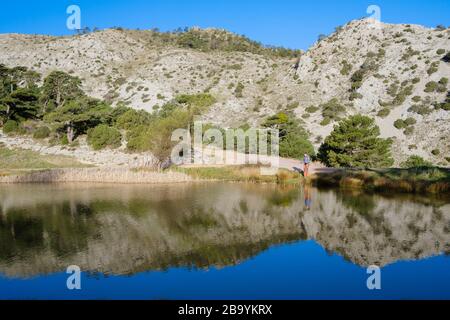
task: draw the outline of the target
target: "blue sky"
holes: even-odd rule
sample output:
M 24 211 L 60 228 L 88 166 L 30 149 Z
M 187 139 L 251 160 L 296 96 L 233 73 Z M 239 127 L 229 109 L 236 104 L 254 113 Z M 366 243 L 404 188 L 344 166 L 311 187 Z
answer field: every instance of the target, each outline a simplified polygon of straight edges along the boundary
M 214 27 L 225 28 L 266 44 L 279 45 L 294 48 L 306 49 L 316 41 L 318 34 L 327 34 L 333 31 L 336 26 L 344 24 L 350 20 L 367 16 L 366 10 L 369 5 L 376 4 L 381 8 L 381 18 L 382 22 L 422 24 L 434 28 L 438 23 L 450 27 L 450 0 L 444 0 L 339 0 L 323 0 L 319 1 L 299 0 L 153 0 L 129 0 L 125 1 L 111 0 L 59 0 L 17 1 L 2 1 L 0 12 L 0 33 L 21 33 L 62 35 L 74 33 L 66 28 L 66 8 L 72 4 L 80 5 L 83 26 L 105 28 L 116 26 L 145 29 L 157 27 L 164 31 L 186 26 Z

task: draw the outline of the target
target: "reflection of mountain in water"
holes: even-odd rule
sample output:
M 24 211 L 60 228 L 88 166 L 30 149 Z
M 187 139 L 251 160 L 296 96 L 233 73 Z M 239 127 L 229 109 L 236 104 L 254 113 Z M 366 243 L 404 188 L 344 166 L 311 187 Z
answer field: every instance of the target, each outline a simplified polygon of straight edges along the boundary
M 330 252 L 337 252 L 354 263 L 364 266 L 373 264 L 384 265 L 400 260 L 423 258 L 450 251 L 450 204 L 406 198 L 384 198 L 377 196 L 316 190 L 278 189 L 273 186 L 226 184 L 198 184 L 148 187 L 138 186 L 111 187 L 97 186 L 7 186 L 0 191 L 0 272 L 14 278 L 61 271 L 71 264 L 79 265 L 84 270 L 117 274 L 128 274 L 177 266 L 201 267 L 234 265 L 259 253 L 272 245 L 313 238 Z

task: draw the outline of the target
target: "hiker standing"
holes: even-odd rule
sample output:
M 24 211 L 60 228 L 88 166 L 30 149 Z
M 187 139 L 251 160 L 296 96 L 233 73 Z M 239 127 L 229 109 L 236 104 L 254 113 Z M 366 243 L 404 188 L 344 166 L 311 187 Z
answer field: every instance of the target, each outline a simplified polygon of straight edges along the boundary
M 309 173 L 309 168 L 311 161 L 311 159 L 308 154 L 305 154 L 304 157 L 303 161 L 304 163 L 304 177 L 308 177 Z

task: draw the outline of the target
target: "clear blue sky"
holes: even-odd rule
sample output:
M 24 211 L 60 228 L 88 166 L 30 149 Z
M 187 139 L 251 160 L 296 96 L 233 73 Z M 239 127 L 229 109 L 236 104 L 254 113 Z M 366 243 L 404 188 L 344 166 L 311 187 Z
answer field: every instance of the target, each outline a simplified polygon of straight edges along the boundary
M 157 27 L 164 31 L 186 26 L 214 27 L 225 28 L 266 44 L 281 45 L 288 47 L 306 49 L 316 40 L 319 34 L 327 34 L 333 31 L 335 26 L 341 25 L 353 19 L 368 16 L 365 9 L 373 3 L 381 8 L 381 21 L 391 23 L 405 23 L 420 24 L 435 28 L 436 24 L 450 25 L 450 0 L 333 0 L 209 0 L 128 0 L 124 1 L 114 0 L 59 0 L 17 1 L 2 1 L 0 12 L 0 33 L 30 33 L 60 35 L 74 33 L 66 28 L 66 8 L 72 4 L 80 5 L 82 16 L 82 26 L 105 28 L 116 26 L 145 29 Z

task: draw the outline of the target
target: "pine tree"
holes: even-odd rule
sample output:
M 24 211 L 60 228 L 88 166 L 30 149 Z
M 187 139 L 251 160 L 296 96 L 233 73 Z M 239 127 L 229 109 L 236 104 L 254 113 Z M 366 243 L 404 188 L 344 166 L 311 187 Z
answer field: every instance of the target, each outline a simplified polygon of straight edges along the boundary
M 379 137 L 380 133 L 380 129 L 375 123 L 374 119 L 360 115 L 356 115 L 342 121 L 335 127 L 333 132 L 326 139 L 320 148 L 319 153 L 320 160 L 329 167 L 378 168 L 393 166 L 393 160 L 390 150 L 392 143 L 391 139 L 383 139 Z
M 58 71 L 54 71 L 47 76 L 44 81 L 43 88 L 43 95 L 42 97 L 44 105 L 44 111 L 50 110 L 61 107 L 68 101 L 79 97 L 84 95 L 81 86 L 81 81 L 78 77 L 74 77 L 64 72 Z

